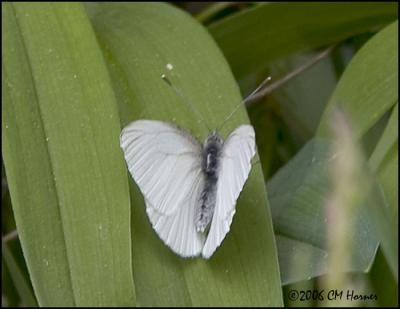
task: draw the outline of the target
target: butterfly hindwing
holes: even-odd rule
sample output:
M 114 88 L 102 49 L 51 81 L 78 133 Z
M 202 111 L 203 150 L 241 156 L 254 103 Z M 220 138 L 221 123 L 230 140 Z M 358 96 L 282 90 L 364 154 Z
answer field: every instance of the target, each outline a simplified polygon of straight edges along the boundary
M 204 179 L 200 173 L 193 187 L 192 194 L 188 198 L 187 203 L 182 204 L 175 213 L 169 216 L 161 214 L 154 209 L 148 201 L 146 201 L 146 210 L 153 227 L 164 242 L 167 245 L 175 252 L 184 257 L 189 257 L 196 256 L 200 254 L 204 245 L 205 239 L 204 235 L 202 233 L 198 233 L 194 226 L 195 207 L 197 207 L 203 185 Z

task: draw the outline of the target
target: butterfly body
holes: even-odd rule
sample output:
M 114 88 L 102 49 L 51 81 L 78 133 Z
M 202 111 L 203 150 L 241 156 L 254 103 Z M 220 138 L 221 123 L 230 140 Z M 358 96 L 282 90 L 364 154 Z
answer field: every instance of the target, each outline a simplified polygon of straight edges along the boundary
M 220 158 L 223 145 L 223 139 L 214 131 L 208 136 L 203 145 L 202 158 L 202 170 L 205 179 L 204 188 L 202 192 L 200 206 L 197 211 L 196 220 L 196 230 L 203 233 L 211 221 L 214 211 L 216 198 L 216 187 L 218 179 L 218 171 Z
M 183 257 L 194 257 L 200 255 L 204 258 L 209 258 L 220 245 L 229 231 L 235 211 L 236 202 L 251 170 L 251 160 L 255 153 L 255 139 L 253 127 L 249 125 L 238 126 L 228 137 L 225 141 L 215 132 L 211 132 L 203 144 L 199 143 L 191 134 L 171 124 L 153 120 L 139 120 L 131 123 L 122 130 L 120 140 L 129 171 L 143 194 L 146 206 L 146 211 L 152 226 L 164 243 L 176 253 Z

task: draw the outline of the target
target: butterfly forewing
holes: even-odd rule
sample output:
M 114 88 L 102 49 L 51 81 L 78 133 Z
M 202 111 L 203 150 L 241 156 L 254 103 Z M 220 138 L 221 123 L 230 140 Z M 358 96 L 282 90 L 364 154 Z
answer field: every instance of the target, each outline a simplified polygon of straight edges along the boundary
M 145 197 L 151 204 L 154 209 L 163 214 L 169 215 L 175 212 L 177 207 L 186 199 L 191 190 L 195 180 L 201 168 L 201 162 L 199 157 L 201 153 L 201 145 L 187 133 L 171 125 L 158 121 L 144 120 L 141 120 L 130 123 L 121 133 L 121 146 L 124 152 L 129 171 Z

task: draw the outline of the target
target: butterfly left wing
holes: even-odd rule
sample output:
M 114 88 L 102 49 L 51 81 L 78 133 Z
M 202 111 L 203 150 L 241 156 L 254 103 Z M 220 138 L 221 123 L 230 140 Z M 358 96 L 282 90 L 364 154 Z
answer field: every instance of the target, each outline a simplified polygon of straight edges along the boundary
M 247 179 L 251 169 L 251 160 L 255 153 L 255 135 L 253 127 L 249 125 L 242 125 L 232 132 L 224 144 L 221 158 L 217 184 L 216 203 L 212 221 L 206 241 L 202 251 L 203 258 L 209 258 L 221 243 L 225 236 L 229 231 L 233 216 L 235 212 L 235 207 L 237 199 Z
M 181 207 L 172 215 L 167 216 L 156 210 L 148 200 L 146 200 L 146 211 L 153 227 L 159 236 L 164 242 L 169 247 L 176 253 L 184 257 L 193 257 L 200 254 L 205 241 L 204 235 L 196 231 L 194 224 L 195 211 L 198 206 L 201 194 L 204 184 L 204 179 L 203 175 L 199 174 L 194 184 L 185 204 Z
M 147 213 L 153 227 L 161 239 L 176 253 L 184 257 L 200 255 L 204 242 L 204 236 L 196 231 L 194 222 L 195 212 L 204 184 L 204 179 L 201 169 L 201 145 L 188 133 L 168 123 L 152 120 L 139 120 L 131 123 L 122 130 L 120 140 L 129 171 L 145 198 L 146 208 Z
M 152 206 L 159 212 L 165 215 L 170 215 L 174 213 L 180 205 L 184 202 L 191 190 L 191 186 L 201 169 L 201 146 L 197 141 L 192 138 L 190 134 L 168 123 L 152 120 L 139 120 L 131 123 L 121 131 L 120 141 L 129 170 L 133 178 L 138 185 L 145 198 L 150 201 Z

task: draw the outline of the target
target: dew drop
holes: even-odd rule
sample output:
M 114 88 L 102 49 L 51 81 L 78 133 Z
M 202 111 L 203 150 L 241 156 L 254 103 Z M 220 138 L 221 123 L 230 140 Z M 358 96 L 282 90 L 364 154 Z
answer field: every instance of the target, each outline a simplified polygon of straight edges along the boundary
M 316 159 L 315 158 L 314 156 L 311 161 L 311 163 L 314 163 Z
M 337 157 L 337 153 L 333 154 L 328 160 L 329 161 L 333 160 Z

